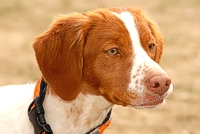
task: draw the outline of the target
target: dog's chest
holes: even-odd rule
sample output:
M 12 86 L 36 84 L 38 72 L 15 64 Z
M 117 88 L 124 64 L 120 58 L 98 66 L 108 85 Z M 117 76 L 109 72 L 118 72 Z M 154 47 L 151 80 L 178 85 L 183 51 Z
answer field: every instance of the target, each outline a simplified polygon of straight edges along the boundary
M 85 133 L 89 131 L 102 123 L 105 118 L 106 118 L 107 114 L 111 109 L 111 104 L 106 101 L 103 97 L 94 96 L 90 95 L 86 95 L 86 96 L 81 93 L 80 93 L 77 98 L 73 101 L 71 101 L 67 102 L 62 100 L 56 96 L 52 96 L 50 95 L 45 98 L 44 105 L 45 110 L 48 111 L 45 116 L 47 121 L 51 126 L 53 130 L 54 133 L 60 133 L 65 132 L 70 134 Z

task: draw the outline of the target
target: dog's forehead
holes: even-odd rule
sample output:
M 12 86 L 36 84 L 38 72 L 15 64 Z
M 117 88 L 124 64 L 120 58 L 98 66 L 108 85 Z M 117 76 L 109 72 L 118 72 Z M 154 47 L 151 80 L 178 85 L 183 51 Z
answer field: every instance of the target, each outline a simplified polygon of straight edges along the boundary
M 91 28 L 89 29 L 87 41 L 90 47 L 97 50 L 101 50 L 100 47 L 104 45 L 109 45 L 116 44 L 122 48 L 119 49 L 124 49 L 124 51 L 129 51 L 135 53 L 132 55 L 137 55 L 140 57 L 141 54 L 146 56 L 149 55 L 148 49 L 148 45 L 150 41 L 154 41 L 155 39 L 150 29 L 146 18 L 145 15 L 140 12 L 140 10 L 136 10 L 120 9 L 116 10 L 116 9 L 107 10 L 103 9 L 105 10 L 98 10 L 92 11 L 86 14 L 90 19 L 91 23 Z M 95 41 L 95 45 L 93 45 L 94 43 Z M 154 58 L 153 56 L 150 58 Z
M 137 31 L 141 28 L 139 26 L 143 25 L 147 25 L 146 24 L 142 22 L 139 22 L 137 17 L 134 16 L 134 14 L 128 11 L 122 11 L 124 12 L 116 13 L 112 13 L 115 15 L 122 21 L 125 26 L 127 30 L 129 35 L 128 37 L 131 41 L 131 46 L 134 52 L 134 55 L 137 55 L 138 57 L 142 56 L 141 57 L 147 56 L 147 52 L 145 51 L 143 47 L 144 47 L 144 43 L 142 46 L 142 40 L 149 40 L 149 38 L 144 38 L 140 38 L 143 37 L 139 34 L 143 34 L 148 35 L 148 37 L 152 36 L 151 35 L 150 32 L 143 31 L 143 33 L 142 33 L 139 31 Z M 137 23 L 142 23 L 140 24 Z M 144 41 L 147 42 L 149 41 Z M 149 26 L 145 26 L 147 27 Z
M 139 46 L 140 44 L 140 40 L 138 31 L 134 20 L 134 16 L 129 12 L 122 12 L 118 14 L 116 13 L 112 13 L 114 14 L 118 17 L 123 21 L 125 26 L 127 29 L 129 33 L 129 36 L 132 42 L 132 44 L 136 45 L 134 46 Z

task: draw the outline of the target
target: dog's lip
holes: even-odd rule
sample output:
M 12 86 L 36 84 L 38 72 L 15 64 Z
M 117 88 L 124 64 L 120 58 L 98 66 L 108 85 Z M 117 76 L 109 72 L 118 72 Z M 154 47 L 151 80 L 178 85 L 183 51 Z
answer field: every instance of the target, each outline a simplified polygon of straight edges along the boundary
M 151 106 L 155 106 L 163 103 L 164 99 L 165 98 L 159 98 L 161 97 L 158 98 L 154 100 L 152 100 L 146 101 L 140 104 L 140 106 L 146 106 L 144 107 L 148 106 L 146 107 Z
M 139 104 L 133 106 L 134 108 L 141 109 L 148 108 L 149 109 L 157 107 L 159 105 L 163 104 L 165 100 L 163 99 L 165 98 L 158 98 L 154 100 L 146 100 L 142 102 Z
M 154 93 L 150 95 L 148 93 L 148 96 L 144 96 L 135 100 L 134 99 L 134 103 L 132 103 L 132 107 L 139 109 L 149 108 L 148 109 L 154 108 L 164 103 L 165 101 L 166 96 L 167 98 L 167 94 L 164 94 L 160 96 L 161 95 L 155 94 Z
M 148 90 L 144 93 L 143 94 L 139 94 L 135 92 L 130 94 L 128 94 L 130 100 L 128 104 L 127 102 L 122 100 L 119 98 L 117 99 L 117 102 L 121 102 L 116 104 L 127 106 L 130 107 L 133 107 L 139 109 L 145 109 L 145 108 L 149 109 L 154 108 L 160 105 L 164 104 L 165 100 L 169 95 L 168 95 L 169 93 L 167 92 L 162 95 L 157 94 Z

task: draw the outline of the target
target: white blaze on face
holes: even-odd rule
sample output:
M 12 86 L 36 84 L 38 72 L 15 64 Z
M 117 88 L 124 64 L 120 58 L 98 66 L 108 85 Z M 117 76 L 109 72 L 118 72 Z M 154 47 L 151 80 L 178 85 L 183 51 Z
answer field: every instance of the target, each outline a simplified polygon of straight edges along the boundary
M 141 94 L 146 90 L 146 88 L 144 84 L 141 82 L 146 78 L 145 74 L 147 74 L 154 70 L 156 70 L 152 72 L 158 72 L 164 74 L 166 74 L 164 70 L 154 61 L 151 59 L 143 48 L 141 44 L 139 33 L 136 25 L 134 20 L 134 16 L 129 12 L 123 12 L 119 14 L 114 13 L 115 15 L 121 19 L 124 23 L 129 33 L 131 41 L 132 41 L 133 57 L 133 66 L 131 70 L 130 77 L 131 81 L 129 85 L 128 90 L 130 92 L 135 92 Z

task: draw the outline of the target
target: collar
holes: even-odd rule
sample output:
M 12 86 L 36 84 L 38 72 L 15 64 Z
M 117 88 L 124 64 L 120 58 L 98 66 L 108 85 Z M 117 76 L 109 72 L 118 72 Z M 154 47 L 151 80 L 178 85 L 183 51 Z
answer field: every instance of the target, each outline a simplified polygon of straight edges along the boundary
M 47 124 L 44 116 L 45 112 L 43 107 L 43 103 L 46 93 L 46 89 L 47 85 L 43 78 L 41 77 L 36 84 L 34 92 L 34 99 L 32 103 L 30 105 L 28 109 L 28 113 L 29 119 L 32 124 L 34 128 L 34 134 L 53 134 L 53 132 L 49 124 Z M 110 125 L 111 121 L 110 116 L 111 116 L 112 108 L 108 113 L 106 117 L 101 124 L 84 134 L 103 134 L 104 130 Z
M 103 133 L 107 127 L 111 124 L 111 119 L 110 118 L 112 110 L 112 108 L 108 113 L 106 117 L 102 123 L 98 126 L 89 131 L 90 132 L 84 133 L 87 134 L 103 134 Z
M 34 99 L 32 103 L 30 105 L 28 109 L 28 113 L 29 119 L 32 124 L 34 128 L 34 134 L 53 134 L 53 133 L 49 124 L 47 124 L 44 116 L 45 112 L 42 104 L 43 104 L 44 99 L 46 94 L 46 87 L 47 85 L 43 78 L 40 78 L 37 83 L 34 92 Z

